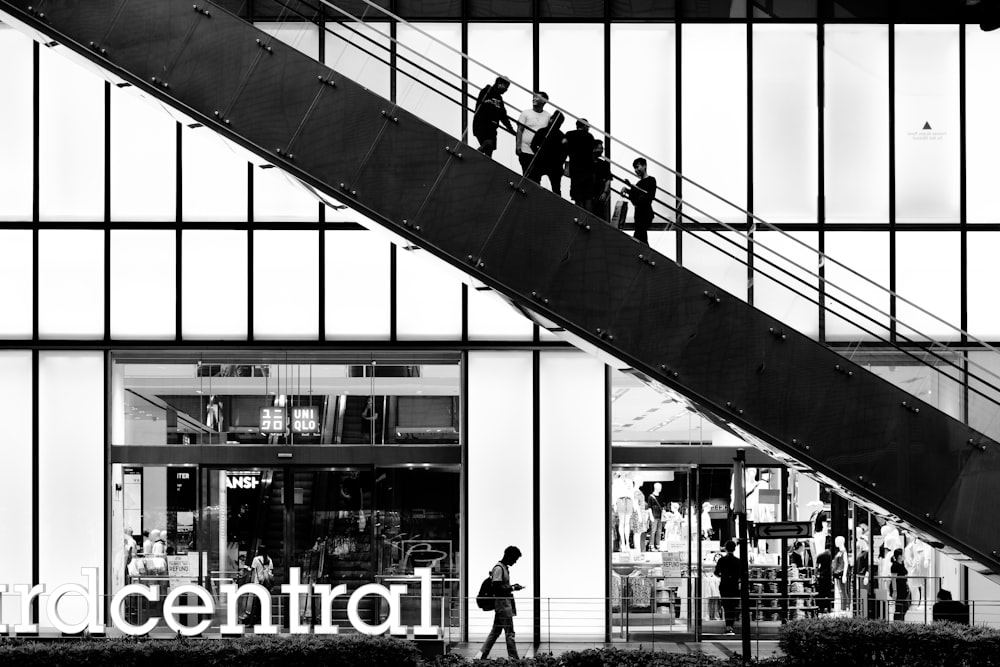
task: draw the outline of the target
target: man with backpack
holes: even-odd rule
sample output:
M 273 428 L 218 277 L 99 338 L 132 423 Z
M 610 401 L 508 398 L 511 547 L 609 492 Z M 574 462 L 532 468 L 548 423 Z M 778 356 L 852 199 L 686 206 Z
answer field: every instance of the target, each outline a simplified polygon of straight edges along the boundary
M 518 659 L 513 622 L 513 617 L 517 614 L 512 592 L 524 589 L 520 584 L 510 584 L 509 567 L 515 564 L 522 554 L 519 548 L 515 546 L 508 546 L 504 551 L 503 557 L 491 570 L 492 591 L 494 599 L 494 608 L 495 614 L 492 628 L 476 658 L 487 658 L 494 644 L 503 630 L 509 657 Z

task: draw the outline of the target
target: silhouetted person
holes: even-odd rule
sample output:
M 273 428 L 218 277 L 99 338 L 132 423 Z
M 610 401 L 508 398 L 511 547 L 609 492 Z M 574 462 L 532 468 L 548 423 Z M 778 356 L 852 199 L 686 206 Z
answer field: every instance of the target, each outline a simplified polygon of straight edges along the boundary
M 477 657 L 485 659 L 488 655 L 501 632 L 505 633 L 508 656 L 514 659 L 518 659 L 513 622 L 513 618 L 516 614 L 516 608 L 513 596 L 513 592 L 524 588 L 519 584 L 510 584 L 509 568 L 516 563 L 522 554 L 517 546 L 508 546 L 504 551 L 503 557 L 493 568 L 491 572 L 495 602 L 495 614 L 492 628 L 485 641 Z
M 969 608 L 964 602 L 953 600 L 951 592 L 946 589 L 941 589 L 937 594 L 938 601 L 933 605 L 932 614 L 933 621 L 948 621 L 965 625 L 969 625 Z
M 640 180 L 633 186 L 629 180 L 625 180 L 626 187 L 623 193 L 633 203 L 635 225 L 634 238 L 648 244 L 648 237 L 647 233 L 653 219 L 652 203 L 656 192 L 656 179 L 647 175 L 647 163 L 645 159 L 640 157 L 633 161 L 633 168 Z
M 534 159 L 532 163 L 529 178 L 540 183 L 543 175 L 549 179 L 551 189 L 556 195 L 561 195 L 561 182 L 563 174 L 563 166 L 566 158 L 565 149 L 563 145 L 563 134 L 560 128 L 564 120 L 564 115 L 559 111 L 555 111 L 550 117 L 547 126 L 535 132 L 531 144 L 534 154 Z
M 497 146 L 497 135 L 499 125 L 504 125 L 510 132 L 514 133 L 512 125 L 507 115 L 502 95 L 508 90 L 510 83 L 506 78 L 498 76 L 493 84 L 485 86 L 478 95 L 473 120 L 473 134 L 480 143 L 479 151 L 491 157 Z

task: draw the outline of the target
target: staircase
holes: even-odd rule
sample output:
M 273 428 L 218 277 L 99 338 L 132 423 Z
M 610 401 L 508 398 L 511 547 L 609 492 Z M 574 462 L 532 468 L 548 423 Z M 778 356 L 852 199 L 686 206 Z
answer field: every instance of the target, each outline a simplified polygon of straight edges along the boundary
M 325 201 L 343 202 L 399 236 L 484 283 L 575 344 L 630 369 L 651 384 L 685 396 L 703 415 L 796 467 L 832 484 L 842 493 L 964 555 L 987 574 L 1000 566 L 1000 522 L 985 520 L 1000 500 L 1000 445 L 760 311 L 414 116 L 209 2 L 184 0 L 0 0 L 3 18 L 43 42 L 56 42 L 155 96 L 298 178 Z

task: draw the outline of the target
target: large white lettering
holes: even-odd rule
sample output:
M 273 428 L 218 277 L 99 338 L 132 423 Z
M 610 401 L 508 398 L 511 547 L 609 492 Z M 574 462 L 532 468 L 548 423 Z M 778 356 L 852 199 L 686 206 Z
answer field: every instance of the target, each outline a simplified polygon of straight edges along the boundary
M 68 583 L 56 587 L 47 595 L 46 608 L 50 621 L 58 631 L 69 634 L 86 631 L 96 634 L 105 632 L 100 620 L 100 579 L 98 567 L 80 568 L 87 584 Z M 348 620 L 357 632 L 372 635 L 388 633 L 396 635 L 406 634 L 406 627 L 401 625 L 401 598 L 408 592 L 405 584 L 382 585 L 371 583 L 360 587 L 351 594 L 347 604 Z M 184 636 L 202 635 L 211 625 L 211 618 L 216 612 L 215 600 L 209 591 L 197 584 L 184 584 L 172 589 L 163 602 L 163 621 L 174 632 Z M 288 610 L 301 610 L 303 600 L 318 595 L 320 607 L 320 625 L 310 626 L 302 623 L 297 613 L 289 613 L 289 631 L 293 634 L 309 634 L 326 635 L 339 633 L 339 626 L 334 624 L 332 618 L 334 599 L 347 593 L 346 585 L 302 584 L 299 567 L 289 568 L 289 582 L 281 586 L 281 593 L 288 596 Z M 222 635 L 243 635 L 247 628 L 237 619 L 240 597 L 249 596 L 260 609 L 260 622 L 251 629 L 255 634 L 276 634 L 280 629 L 272 623 L 272 597 L 269 590 L 257 584 L 227 584 L 220 587 L 226 609 L 226 623 L 219 628 Z M 139 625 L 130 622 L 124 613 L 133 595 L 151 602 L 160 601 L 160 586 L 131 583 L 118 590 L 110 601 L 110 619 L 113 626 L 128 636 L 148 635 L 158 624 L 162 617 L 152 616 Z M 46 584 L 35 585 L 17 584 L 12 587 L 12 593 L 20 596 L 20 623 L 12 627 L 16 634 L 36 634 L 39 624 L 24 622 L 29 619 L 32 602 L 46 595 Z M 419 635 L 437 634 L 439 627 L 431 624 L 432 610 L 431 568 L 414 568 L 420 587 L 420 624 L 413 629 Z M 388 608 L 384 622 L 373 625 L 361 618 L 358 607 L 366 596 L 377 596 L 384 600 Z M 64 617 L 60 602 L 73 595 L 77 609 L 83 609 L 82 618 L 72 623 Z M 190 626 L 182 623 L 178 617 L 184 615 L 202 617 Z M 0 634 L 6 634 L 9 630 L 2 617 L 3 606 L 0 604 Z M 8 586 L 0 583 L 0 597 L 8 593 Z M 189 596 L 197 599 L 197 604 L 189 604 Z

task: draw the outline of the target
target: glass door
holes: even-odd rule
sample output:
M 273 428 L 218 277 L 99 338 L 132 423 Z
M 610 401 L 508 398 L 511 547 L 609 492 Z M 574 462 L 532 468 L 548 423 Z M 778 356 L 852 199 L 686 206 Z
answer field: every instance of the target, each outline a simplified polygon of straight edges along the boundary
M 691 490 L 692 474 L 691 468 L 633 468 L 615 467 L 612 472 L 612 547 L 611 600 L 613 640 L 635 642 L 675 641 L 679 635 L 693 634 L 700 609 L 698 602 L 697 569 L 692 567 L 696 556 L 692 551 L 692 532 L 698 529 L 692 522 Z

